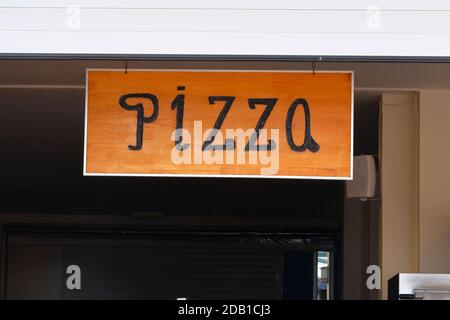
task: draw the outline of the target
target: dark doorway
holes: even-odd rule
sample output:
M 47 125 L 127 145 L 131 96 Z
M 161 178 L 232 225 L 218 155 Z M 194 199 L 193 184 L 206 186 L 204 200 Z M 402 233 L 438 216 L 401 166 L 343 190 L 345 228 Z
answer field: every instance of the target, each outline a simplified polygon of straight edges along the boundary
M 182 233 L 126 232 L 116 230 L 83 232 L 79 233 L 53 232 L 45 231 L 38 232 L 8 231 L 6 289 L 7 299 L 175 299 L 179 298 L 194 299 L 314 299 L 315 289 L 315 256 L 320 248 L 333 249 L 333 238 L 318 238 L 297 234 L 231 234 Z M 72 273 L 67 271 L 70 266 L 80 267 L 81 289 L 68 290 L 67 280 Z

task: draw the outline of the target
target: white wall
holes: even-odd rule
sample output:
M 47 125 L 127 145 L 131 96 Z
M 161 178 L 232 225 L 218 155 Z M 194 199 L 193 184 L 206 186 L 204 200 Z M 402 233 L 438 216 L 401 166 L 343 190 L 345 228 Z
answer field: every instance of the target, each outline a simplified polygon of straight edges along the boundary
M 43 53 L 88 54 L 175 54 L 232 55 L 307 55 L 370 56 L 450 56 L 450 2 L 446 0 L 425 1 L 421 0 L 402 1 L 398 0 L 346 0 L 342 1 L 324 0 L 307 1 L 291 0 L 218 0 L 214 1 L 200 0 L 130 0 L 126 1 L 108 0 L 36 0 L 32 1 L 18 0 L 1 0 L 0 5 L 0 53 L 7 54 L 23 53 L 34 54 Z
M 420 92 L 420 272 L 433 273 L 450 273 L 450 90 L 425 90 Z

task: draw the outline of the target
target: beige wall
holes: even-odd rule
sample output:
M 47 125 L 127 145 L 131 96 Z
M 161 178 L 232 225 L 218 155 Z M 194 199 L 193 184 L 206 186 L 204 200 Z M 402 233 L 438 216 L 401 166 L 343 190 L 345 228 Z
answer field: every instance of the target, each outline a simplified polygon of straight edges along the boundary
M 417 272 L 419 267 L 418 258 L 418 194 L 419 190 L 418 171 L 418 128 L 418 99 L 416 93 L 390 93 L 382 95 L 381 110 L 380 141 L 381 191 L 380 254 L 382 277 L 382 297 L 387 299 L 387 281 L 398 272 Z
M 382 297 L 386 298 L 387 280 L 398 272 L 450 273 L 450 90 L 421 90 L 418 97 L 413 93 L 392 93 L 384 94 L 382 99 L 381 136 L 381 189 L 382 197 L 381 214 L 380 247 L 382 274 Z
M 420 217 L 419 221 L 420 229 L 420 272 L 431 273 L 450 273 L 450 90 L 425 90 L 420 92 Z

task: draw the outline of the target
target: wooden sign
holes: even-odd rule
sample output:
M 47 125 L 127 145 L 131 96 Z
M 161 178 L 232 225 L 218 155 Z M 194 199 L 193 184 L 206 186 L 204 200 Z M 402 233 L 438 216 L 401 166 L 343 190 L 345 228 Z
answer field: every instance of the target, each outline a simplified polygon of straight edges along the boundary
M 141 70 L 87 70 L 84 175 L 179 176 L 260 177 L 352 179 L 353 72 L 271 71 Z

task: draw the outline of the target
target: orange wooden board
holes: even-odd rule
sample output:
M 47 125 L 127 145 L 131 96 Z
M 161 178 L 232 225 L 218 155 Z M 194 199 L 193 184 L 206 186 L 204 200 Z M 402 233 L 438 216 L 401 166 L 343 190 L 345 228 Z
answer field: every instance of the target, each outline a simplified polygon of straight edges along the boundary
M 352 148 L 353 72 L 320 72 L 250 71 L 159 70 L 130 70 L 126 73 L 122 70 L 88 70 L 87 74 L 84 175 L 173 175 L 277 177 L 337 179 L 351 179 Z M 232 135 L 228 150 L 210 150 L 211 146 L 225 144 L 221 136 L 240 128 L 250 135 L 240 140 Z M 224 112 L 226 102 L 231 102 L 215 139 L 206 149 L 202 149 L 209 136 L 208 130 L 217 124 L 219 115 Z M 261 145 L 260 149 L 244 150 L 261 117 L 266 119 L 260 135 L 250 146 Z M 179 150 L 174 147 L 180 138 L 173 133 L 182 118 L 184 150 Z M 308 112 L 310 135 L 316 143 L 305 143 Z M 142 107 L 144 117 L 139 120 L 139 103 Z M 272 137 L 274 144 L 267 150 L 266 146 Z M 138 125 L 140 121 L 142 125 L 140 144 Z

